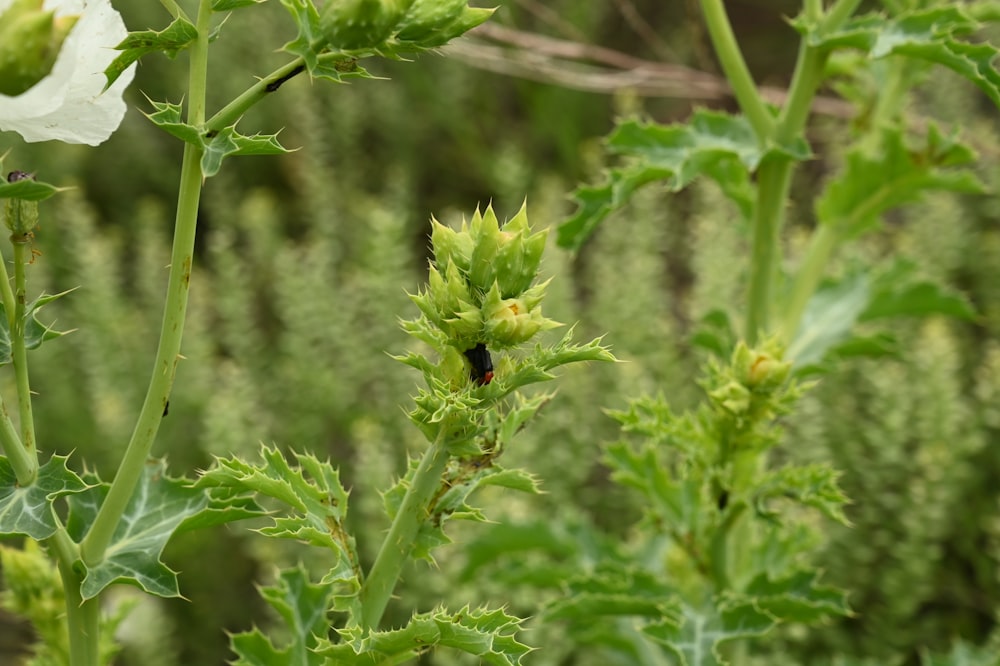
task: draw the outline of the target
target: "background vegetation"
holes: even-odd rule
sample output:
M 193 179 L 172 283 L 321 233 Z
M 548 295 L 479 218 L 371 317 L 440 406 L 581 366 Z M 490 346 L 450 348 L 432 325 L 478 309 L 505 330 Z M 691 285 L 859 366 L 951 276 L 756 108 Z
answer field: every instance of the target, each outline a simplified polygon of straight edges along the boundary
M 415 291 L 426 267 L 428 217 L 446 220 L 491 200 L 501 217 L 512 215 L 527 195 L 534 225 L 554 224 L 570 212 L 565 193 L 603 167 L 600 143 L 617 114 L 642 114 L 662 122 L 685 117 L 696 103 L 729 108 L 729 99 L 705 87 L 715 67 L 693 3 L 640 0 L 507 0 L 492 24 L 693 68 L 680 82 L 658 73 L 661 88 L 675 80 L 675 95 L 663 97 L 578 57 L 546 61 L 544 48 L 517 49 L 490 31 L 414 66 L 378 65 L 392 81 L 321 87 L 296 78 L 249 117 L 245 131 L 284 125 L 283 144 L 307 149 L 274 159 L 234 161 L 207 185 L 185 353 L 156 450 L 180 468 L 206 467 L 212 454 L 255 452 L 260 441 L 312 451 L 339 464 L 351 497 L 359 544 L 374 546 L 383 530 L 374 488 L 387 487 L 421 439 L 403 413 L 416 374 L 387 357 L 408 344 L 396 321 L 416 312 L 405 293 Z M 963 291 L 982 315 L 972 323 L 936 319 L 899 325 L 902 353 L 893 361 L 846 363 L 807 395 L 789 426 L 784 454 L 798 461 L 831 460 L 843 471 L 853 529 L 827 526 L 819 560 L 830 583 L 849 589 L 856 617 L 807 633 L 778 634 L 763 645 L 759 663 L 919 663 L 923 654 L 947 652 L 956 639 L 980 645 L 994 638 L 1000 595 L 1000 239 L 998 198 L 933 194 L 918 215 L 904 213 L 853 251 L 872 256 L 902 254 L 923 273 Z M 489 500 L 491 516 L 521 527 L 544 522 L 569 539 L 621 531 L 640 510 L 606 478 L 599 445 L 617 438 L 617 426 L 597 408 L 621 409 L 627 396 L 663 391 L 677 405 L 694 398 L 697 355 L 689 339 L 700 316 L 741 296 L 746 240 L 732 233 L 733 211 L 707 183 L 675 197 L 650 190 L 619 214 L 576 257 L 552 248 L 543 272 L 555 276 L 546 308 L 557 321 L 580 322 L 581 337 L 604 334 L 623 364 L 572 370 L 561 380 L 560 397 L 510 456 L 542 477 L 547 495 L 523 498 L 500 492 Z M 162 58 L 148 58 L 140 68 L 125 126 L 98 151 L 65 146 L 21 147 L 9 160 L 78 190 L 44 205 L 33 280 L 51 291 L 82 287 L 46 309 L 75 334 L 35 352 L 33 376 L 40 447 L 83 457 L 110 472 L 141 401 L 162 304 L 179 146 L 137 113 L 150 98 L 179 100 L 181 68 Z M 137 614 L 122 629 L 128 645 L 123 664 L 224 664 L 230 632 L 271 621 L 253 586 L 270 578 L 269 562 L 302 556 L 235 527 L 191 534 L 171 544 L 167 556 L 189 601 L 142 598 Z M 438 571 L 420 565 L 405 577 L 394 612 L 401 618 L 437 599 L 492 601 L 532 616 L 543 594 L 494 579 L 480 561 L 489 558 L 490 527 L 477 525 L 454 536 L 479 546 L 441 551 Z M 984 180 L 997 190 L 999 149 L 994 112 L 971 85 L 938 72 L 912 101 L 913 122 L 936 118 L 976 138 Z M 755 77 L 780 89 L 789 75 L 791 31 L 779 18 L 798 9 L 790 0 L 727 2 Z M 234 13 L 214 57 L 211 76 L 219 97 L 227 99 L 273 65 L 272 54 L 258 52 L 254 36 L 284 25 L 265 12 Z M 605 663 L 577 648 L 555 627 L 529 636 L 532 664 Z M 811 223 L 811 195 L 830 166 L 817 160 L 795 185 L 789 243 Z M 812 124 L 810 140 L 835 148 L 851 120 L 842 106 L 830 105 Z M 162 24 L 155 2 L 120 6 L 130 27 Z M 484 66 L 544 78 L 548 65 L 562 73 L 561 85 L 486 72 Z M 451 655 L 439 652 L 428 663 L 454 663 Z

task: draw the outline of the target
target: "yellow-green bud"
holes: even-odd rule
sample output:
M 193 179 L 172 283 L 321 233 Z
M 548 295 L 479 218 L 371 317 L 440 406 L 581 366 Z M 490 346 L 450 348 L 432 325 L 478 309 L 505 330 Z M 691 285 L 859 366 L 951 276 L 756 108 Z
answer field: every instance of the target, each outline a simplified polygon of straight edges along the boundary
M 494 285 L 484 302 L 483 309 L 486 335 L 490 343 L 500 346 L 515 346 L 528 341 L 540 331 L 556 327 L 558 323 L 543 317 L 539 307 L 532 308 L 522 299 L 510 298 L 502 299 L 498 286 Z
M 432 231 L 431 238 L 436 264 L 443 269 L 449 264 L 454 263 L 464 271 L 468 273 L 473 247 L 473 242 L 468 232 L 458 232 L 442 224 L 432 217 Z
M 475 244 L 472 252 L 469 273 L 469 281 L 475 287 L 485 292 L 490 289 L 495 280 L 495 261 L 500 248 L 501 236 L 498 221 L 490 205 L 481 216 L 477 210 L 470 225 L 470 233 Z
M 750 392 L 747 387 L 735 381 L 730 381 L 729 383 L 711 392 L 710 396 L 714 402 L 724 409 L 733 414 L 737 415 L 746 413 L 750 407 Z
M 43 0 L 16 0 L 0 17 L 0 93 L 12 97 L 20 95 L 30 89 L 50 73 L 55 63 L 62 45 L 78 18 L 74 16 L 56 17 L 54 11 L 43 11 Z

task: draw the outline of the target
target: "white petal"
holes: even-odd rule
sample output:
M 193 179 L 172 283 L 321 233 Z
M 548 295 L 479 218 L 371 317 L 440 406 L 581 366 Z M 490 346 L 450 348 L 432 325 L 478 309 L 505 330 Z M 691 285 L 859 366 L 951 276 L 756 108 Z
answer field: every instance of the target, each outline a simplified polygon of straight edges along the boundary
M 31 89 L 14 98 L 0 94 L 0 129 L 17 131 L 28 142 L 52 140 L 96 145 L 106 140 L 120 124 L 126 110 L 122 95 L 134 75 L 134 65 L 121 75 L 112 87 L 101 93 L 106 80 L 103 71 L 119 53 L 112 48 L 125 38 L 127 31 L 119 14 L 111 6 L 109 0 L 54 0 L 46 3 L 46 8 L 56 10 L 57 15 L 83 13 L 65 41 L 52 71 Z M 12 1 L 0 0 L 0 10 Z

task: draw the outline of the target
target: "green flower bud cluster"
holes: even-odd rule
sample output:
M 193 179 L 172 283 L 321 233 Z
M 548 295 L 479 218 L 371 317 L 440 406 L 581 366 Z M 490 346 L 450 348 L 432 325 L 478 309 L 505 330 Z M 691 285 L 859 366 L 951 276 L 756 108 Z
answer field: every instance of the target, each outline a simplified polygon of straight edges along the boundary
M 342 50 L 376 49 L 386 46 L 396 49 L 422 49 L 440 46 L 487 20 L 494 10 L 468 7 L 466 0 L 327 0 L 319 11 L 321 47 Z
M 712 377 L 707 387 L 709 396 L 715 408 L 732 417 L 744 426 L 770 418 L 784 410 L 784 405 L 790 392 L 786 390 L 792 364 L 781 360 L 781 352 L 773 343 L 766 343 L 762 349 L 751 349 L 741 341 L 734 350 L 729 367 L 712 369 Z
M 43 11 L 43 0 L 16 0 L 0 17 L 0 93 L 13 97 L 26 92 L 51 72 L 64 41 L 79 18 L 74 16 L 55 17 L 55 11 Z
M 477 210 L 470 222 L 463 221 L 461 229 L 456 231 L 432 219 L 433 230 L 431 236 L 435 259 L 429 271 L 428 287 L 412 298 L 427 318 L 445 334 L 451 346 L 462 352 L 482 343 L 491 348 L 509 348 L 524 343 L 540 331 L 560 325 L 542 316 L 540 305 L 548 282 L 534 284 L 547 236 L 547 230 L 532 234 L 527 220 L 526 207 L 522 206 L 517 215 L 501 227 L 491 206 L 481 213 Z

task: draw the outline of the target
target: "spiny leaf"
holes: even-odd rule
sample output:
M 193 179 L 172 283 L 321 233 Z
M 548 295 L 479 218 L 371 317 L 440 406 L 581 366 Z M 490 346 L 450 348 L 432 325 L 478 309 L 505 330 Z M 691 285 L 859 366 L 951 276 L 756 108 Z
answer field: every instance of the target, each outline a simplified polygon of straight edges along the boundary
M 149 593 L 165 597 L 179 597 L 176 574 L 160 561 L 163 549 L 172 535 L 189 527 L 226 522 L 262 515 L 261 509 L 241 496 L 208 493 L 202 489 L 192 487 L 186 479 L 168 477 L 164 460 L 148 462 L 117 527 L 101 563 L 88 569 L 80 592 L 84 599 L 92 599 L 111 583 L 122 582 L 137 585 Z M 71 496 L 67 530 L 74 539 L 81 540 L 92 524 L 110 486 L 91 476 L 86 477 L 95 483 L 84 492 Z
M 633 159 L 628 166 L 610 170 L 607 183 L 594 187 L 581 187 L 573 194 L 579 208 L 574 215 L 559 226 L 558 244 L 571 249 L 578 249 L 601 221 L 609 214 L 624 205 L 634 191 L 648 183 L 662 180 L 670 191 L 680 191 L 701 174 L 715 180 L 738 206 L 745 217 L 749 217 L 753 204 L 754 197 L 749 178 L 765 156 L 775 152 L 800 160 L 809 158 L 809 146 L 801 139 L 788 146 L 762 145 L 745 118 L 699 109 L 686 124 L 662 125 L 632 121 L 621 122 L 608 139 L 608 150 Z
M 7 178 L 3 176 L 0 180 L 0 199 L 8 198 L 19 199 L 26 201 L 42 201 L 68 188 L 62 188 L 30 178 L 23 178 L 14 182 L 8 182 Z
M 650 573 L 635 568 L 625 567 L 616 562 L 599 568 L 585 577 L 580 576 L 568 582 L 569 594 L 549 605 L 545 612 L 547 619 L 565 619 L 584 624 L 607 621 L 607 617 L 616 615 L 641 616 L 659 621 L 678 623 L 681 616 L 681 606 L 675 590 Z
M 757 607 L 783 621 L 812 624 L 833 616 L 850 616 L 851 612 L 847 602 L 847 592 L 830 586 L 817 585 L 818 575 L 816 571 L 803 570 L 775 581 L 766 574 L 759 575 L 747 586 L 744 593 Z
M 867 307 L 859 317 L 860 321 L 871 321 L 879 318 L 899 316 L 924 316 L 939 314 L 968 320 L 974 318 L 976 313 L 966 297 L 939 284 L 917 278 L 917 265 L 912 262 L 904 260 L 898 260 L 875 278 L 872 288 L 873 294 Z
M 701 497 L 701 482 L 691 479 L 674 479 L 669 467 L 661 463 L 653 446 L 647 445 L 636 449 L 622 441 L 608 446 L 606 450 L 605 461 L 612 471 L 612 478 L 618 483 L 639 490 L 645 497 L 647 510 L 673 528 L 683 529 L 695 523 L 702 504 Z
M 24 534 L 38 541 L 47 538 L 56 532 L 57 524 L 52 505 L 53 501 L 60 496 L 83 492 L 87 489 L 86 483 L 66 466 L 67 457 L 54 455 L 40 467 L 35 482 L 26 487 L 19 484 L 7 458 L 0 456 L 0 535 Z
M 515 635 L 520 628 L 521 619 L 508 615 L 503 609 L 489 610 L 485 608 L 473 610 L 467 606 L 456 613 L 440 608 L 427 613 L 415 614 L 403 628 L 391 630 L 365 632 L 355 625 L 339 630 L 342 640 L 339 644 L 328 643 L 318 648 L 319 653 L 331 659 L 332 663 L 345 666 L 354 665 L 374 666 L 386 663 L 401 663 L 408 658 L 414 658 L 434 647 L 449 647 L 477 657 L 483 662 L 500 666 L 517 666 L 531 649 L 516 640 Z
M 231 636 L 231 647 L 240 658 L 235 662 L 236 666 L 271 666 L 290 664 L 305 666 L 320 666 L 327 661 L 313 650 L 319 645 L 318 637 L 328 634 L 330 624 L 327 617 L 333 593 L 333 583 L 312 584 L 303 565 L 294 568 L 282 570 L 275 585 L 261 588 L 263 599 L 283 618 L 289 641 L 283 648 L 276 647 L 270 638 L 262 634 L 258 628 Z
M 688 606 L 683 608 L 679 622 L 665 621 L 644 627 L 642 631 L 674 654 L 681 666 L 727 666 L 730 662 L 722 657 L 718 649 L 721 644 L 734 640 L 762 636 L 777 623 L 772 616 L 748 602 L 732 605 L 721 604 L 709 606 L 700 611 Z
M 37 319 L 38 312 L 47 304 L 69 293 L 74 290 L 68 290 L 58 294 L 50 295 L 43 294 L 27 305 L 25 309 L 24 340 L 26 349 L 31 350 L 38 348 L 43 342 L 60 337 L 70 331 L 57 331 L 52 326 L 44 324 Z M 10 328 L 5 306 L 0 302 L 0 366 L 5 365 L 12 362 L 12 344 Z
M 234 125 L 209 136 L 202 138 L 203 155 L 201 161 L 201 168 L 203 176 L 207 178 L 216 175 L 221 167 L 222 161 L 227 157 L 233 155 L 256 155 L 279 154 L 290 152 L 277 142 L 277 134 L 245 136 L 236 132 Z
M 866 52 L 873 58 L 901 55 L 943 65 L 976 84 L 996 105 L 1000 106 L 1000 75 L 992 63 L 1000 51 L 988 44 L 959 41 L 957 37 L 974 32 L 980 25 L 963 8 L 955 5 L 948 5 L 929 9 L 922 9 L 904 13 L 890 18 L 877 13 L 863 15 L 846 22 L 842 28 L 834 32 L 823 33 L 816 29 L 817 25 L 801 20 L 795 22 L 796 27 L 805 35 L 810 45 L 817 46 L 856 48 Z
M 144 114 L 151 121 L 163 130 L 187 143 L 200 146 L 202 142 L 198 128 L 184 122 L 182 116 L 182 105 L 165 102 L 157 102 L 148 98 L 146 99 L 154 106 L 155 112 L 151 114 Z
M 849 527 L 850 523 L 842 509 L 849 501 L 838 484 L 840 473 L 824 463 L 803 466 L 789 465 L 767 473 L 757 485 L 754 492 L 758 510 L 765 515 L 771 515 L 766 506 L 767 501 L 773 498 L 786 498 L 817 509 L 829 518 Z
M 971 163 L 975 157 L 971 149 L 953 138 L 945 137 L 932 125 L 924 145 L 917 149 L 907 148 L 900 128 L 885 129 L 879 149 L 874 155 L 867 147 L 857 146 L 848 153 L 846 164 L 838 176 L 829 183 L 815 206 L 820 223 L 833 225 L 846 237 L 856 236 L 877 227 L 883 213 L 901 205 L 919 200 L 924 192 L 937 189 L 971 193 L 983 192 L 983 186 L 970 171 L 949 168 Z
M 330 572 L 324 580 L 341 584 L 342 595 L 348 596 L 356 592 L 359 586 L 359 564 L 354 540 L 344 528 L 348 507 L 348 494 L 339 481 L 339 472 L 328 463 L 308 453 L 294 453 L 298 466 L 293 468 L 278 449 L 264 446 L 261 450 L 261 463 L 254 465 L 235 457 L 227 459 L 217 458 L 215 466 L 204 473 L 197 483 L 196 487 L 224 487 L 242 491 L 250 491 L 279 500 L 289 507 L 288 515 L 272 517 L 272 525 L 258 530 L 261 534 L 278 538 L 293 539 L 331 550 L 335 556 Z
M 151 30 L 132 32 L 119 44 L 114 48 L 123 52 L 104 70 L 107 81 L 105 89 L 111 86 L 128 67 L 145 55 L 158 51 L 165 53 L 171 59 L 197 37 L 197 30 L 194 25 L 182 18 L 177 18 L 166 28 L 159 32 Z

